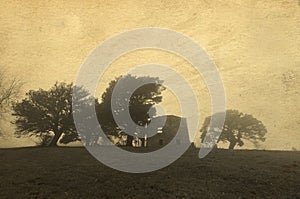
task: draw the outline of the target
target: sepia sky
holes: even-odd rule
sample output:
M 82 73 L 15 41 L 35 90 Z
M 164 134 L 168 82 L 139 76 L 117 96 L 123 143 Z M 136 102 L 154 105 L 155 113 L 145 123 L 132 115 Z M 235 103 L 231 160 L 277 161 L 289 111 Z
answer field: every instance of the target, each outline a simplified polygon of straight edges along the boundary
M 227 109 L 237 109 L 245 113 L 251 114 L 263 122 L 268 130 L 266 142 L 261 144 L 260 149 L 272 149 L 289 150 L 293 148 L 300 149 L 300 102 L 299 92 L 300 84 L 300 6 L 299 0 L 255 0 L 247 1 L 239 0 L 233 1 L 207 0 L 179 1 L 144 0 L 122 1 L 97 1 L 93 0 L 81 1 L 77 0 L 61 1 L 40 1 L 36 0 L 16 1 L 1 1 L 0 14 L 0 67 L 5 69 L 11 75 L 18 76 L 26 82 L 23 93 L 31 89 L 48 88 L 57 81 L 73 82 L 82 63 L 92 50 L 104 40 L 116 34 L 132 29 L 147 27 L 155 27 L 168 28 L 184 34 L 192 38 L 202 46 L 216 63 L 225 86 L 226 92 Z M 210 99 L 205 85 L 202 78 L 190 64 L 180 57 L 163 51 L 153 50 L 141 50 L 124 55 L 113 63 L 100 80 L 98 92 L 99 96 L 111 79 L 124 73 L 138 65 L 149 63 L 158 63 L 168 65 L 172 67 L 188 80 L 198 98 L 202 110 L 200 124 L 202 124 L 205 117 L 209 115 Z M 20 139 L 13 138 L 13 132 L 12 128 L 7 128 L 6 136 L 0 140 L 0 147 L 28 145 L 33 144 L 32 140 Z M 168 114 L 180 114 L 178 103 L 171 93 L 165 92 L 163 104 Z M 252 144 L 246 144 L 250 149 Z

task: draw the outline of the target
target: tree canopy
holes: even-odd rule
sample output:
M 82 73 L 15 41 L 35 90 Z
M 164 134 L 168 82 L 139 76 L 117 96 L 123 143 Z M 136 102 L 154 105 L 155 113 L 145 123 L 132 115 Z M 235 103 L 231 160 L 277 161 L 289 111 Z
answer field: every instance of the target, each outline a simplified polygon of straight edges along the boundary
M 43 141 L 49 141 L 48 146 L 56 146 L 59 139 L 61 143 L 67 143 L 79 140 L 78 134 L 77 134 L 72 114 L 73 113 L 72 106 L 72 95 L 73 89 L 77 94 L 76 96 L 80 98 L 82 103 L 89 106 L 94 98 L 88 97 L 89 93 L 82 88 L 76 87 L 72 84 L 62 83 L 57 83 L 48 90 L 41 89 L 37 90 L 31 90 L 26 94 L 26 98 L 19 102 L 13 105 L 13 115 L 17 117 L 14 122 L 17 128 L 16 135 L 21 136 L 27 135 L 39 137 Z
M 142 85 L 135 90 L 131 96 L 129 100 L 129 111 L 131 118 L 136 124 L 141 126 L 145 126 L 149 121 L 150 116 L 149 111 L 152 106 L 162 101 L 162 91 L 166 89 L 162 85 L 163 81 L 156 77 L 138 77 L 130 75 L 127 75 L 123 77 L 121 76 L 110 82 L 108 87 L 102 96 L 102 100 L 99 106 L 97 111 L 98 115 L 98 119 L 104 132 L 108 135 L 113 135 L 117 136 L 120 131 L 120 125 L 125 129 L 127 125 L 125 120 L 122 124 L 117 125 L 113 117 L 111 106 L 111 103 L 115 103 L 118 104 L 117 109 L 112 111 L 118 114 L 122 114 L 124 111 L 124 106 L 126 106 L 124 99 L 125 95 L 123 97 L 122 93 L 126 94 L 131 86 L 136 85 Z M 118 86 L 120 86 L 122 92 L 117 99 L 112 99 L 112 94 L 115 87 L 118 82 L 122 77 L 122 84 Z M 127 145 L 131 145 L 132 141 L 132 136 L 127 135 Z M 156 83 L 145 83 L 150 81 Z
M 201 136 L 202 142 L 208 133 L 212 133 L 212 135 L 214 131 L 222 131 L 218 141 L 229 142 L 229 149 L 234 149 L 235 145 L 242 146 L 244 145 L 243 139 L 250 141 L 256 145 L 261 141 L 264 142 L 266 138 L 265 137 L 267 130 L 263 123 L 251 115 L 242 113 L 237 110 L 226 110 L 226 116 L 224 124 L 223 129 L 216 129 L 216 127 L 212 126 L 212 129 L 208 129 L 210 124 L 211 116 L 206 118 L 200 131 L 202 132 Z M 223 113 L 217 113 L 213 116 L 217 119 L 223 115 Z

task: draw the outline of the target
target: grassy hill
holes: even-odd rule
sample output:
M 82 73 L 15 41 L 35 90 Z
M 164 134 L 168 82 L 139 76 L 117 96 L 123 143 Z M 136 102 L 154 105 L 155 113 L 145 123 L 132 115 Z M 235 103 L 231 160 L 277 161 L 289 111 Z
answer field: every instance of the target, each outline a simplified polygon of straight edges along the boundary
M 217 150 L 211 153 L 205 159 L 197 159 L 198 150 L 191 147 L 181 158 L 171 165 L 163 169 L 154 172 L 143 174 L 133 174 L 123 173 L 104 166 L 90 155 L 85 148 L 57 148 L 36 148 L 0 149 L 0 198 L 96 198 L 220 198 L 300 198 L 300 152 L 266 151 L 239 151 Z

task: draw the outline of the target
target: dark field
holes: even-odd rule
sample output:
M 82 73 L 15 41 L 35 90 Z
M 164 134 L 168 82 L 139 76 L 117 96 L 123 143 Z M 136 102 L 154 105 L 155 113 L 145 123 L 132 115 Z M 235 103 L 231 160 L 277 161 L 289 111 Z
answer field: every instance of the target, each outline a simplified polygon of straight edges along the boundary
M 300 152 L 254 151 L 238 151 L 216 150 L 203 159 L 197 157 L 198 149 L 191 148 L 178 161 L 163 169 L 155 172 L 143 174 L 132 174 L 124 173 L 108 168 L 97 161 L 83 148 L 23 148 L 19 149 L 0 149 L 0 198 L 107 198 L 117 199 L 122 198 L 300 198 Z

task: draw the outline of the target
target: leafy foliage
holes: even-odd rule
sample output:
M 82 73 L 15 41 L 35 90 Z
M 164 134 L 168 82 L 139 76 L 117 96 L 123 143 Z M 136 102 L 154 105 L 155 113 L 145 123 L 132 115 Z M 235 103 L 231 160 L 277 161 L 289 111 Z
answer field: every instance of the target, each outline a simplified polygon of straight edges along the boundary
M 40 137 L 44 142 L 43 137 L 48 141 L 49 133 L 54 135 L 48 146 L 55 146 L 62 135 L 61 143 L 67 143 L 79 140 L 78 134 L 77 134 L 72 114 L 73 113 L 72 106 L 72 94 L 73 90 L 77 93 L 76 96 L 80 98 L 82 103 L 88 106 L 91 105 L 92 100 L 89 96 L 89 93 L 82 88 L 74 87 L 73 84 L 57 83 L 49 90 L 40 89 L 35 91 L 31 90 L 26 94 L 27 98 L 23 99 L 21 102 L 14 104 L 13 108 L 14 112 L 13 115 L 17 117 L 15 123 L 17 127 L 16 133 L 18 136 L 27 135 Z
M 99 106 L 97 111 L 98 115 L 98 119 L 100 123 L 102 128 L 107 135 L 112 135 L 119 136 L 120 132 L 120 127 L 116 123 L 114 119 L 112 114 L 111 103 L 116 103 L 118 108 L 113 112 L 121 115 L 124 114 L 124 107 L 129 100 L 129 112 L 132 120 L 137 124 L 143 126 L 149 123 L 149 117 L 150 119 L 149 111 L 152 106 L 162 101 L 162 91 L 166 89 L 162 85 L 163 81 L 159 80 L 159 78 L 151 77 L 139 77 L 128 75 L 123 77 L 121 76 L 110 82 L 108 87 L 102 96 L 102 101 Z M 121 78 L 122 78 L 122 84 L 119 85 L 122 91 L 117 99 L 112 100 L 112 94 L 116 85 Z M 135 85 L 143 85 L 135 90 L 131 96 L 130 99 L 126 99 L 125 94 L 131 89 L 128 89 Z M 127 135 L 127 144 L 131 145 L 132 136 Z M 124 128 L 128 127 L 125 119 L 122 124 L 118 124 Z M 154 83 L 145 83 L 150 81 L 156 82 Z
M 226 110 L 226 115 L 225 122 L 222 130 L 214 126 L 209 131 L 209 127 L 211 116 L 207 117 L 204 122 L 203 126 L 200 131 L 202 132 L 201 138 L 203 142 L 206 135 L 210 132 L 219 131 L 223 131 L 219 138 L 218 143 L 219 141 L 226 142 L 230 142 L 229 149 L 233 149 L 236 145 L 241 146 L 245 145 L 244 144 L 243 140 L 248 140 L 256 144 L 260 141 L 265 142 L 265 135 L 267 132 L 267 130 L 263 123 L 251 115 L 242 113 L 237 110 Z M 217 113 L 213 116 L 217 119 L 221 117 L 223 113 Z

